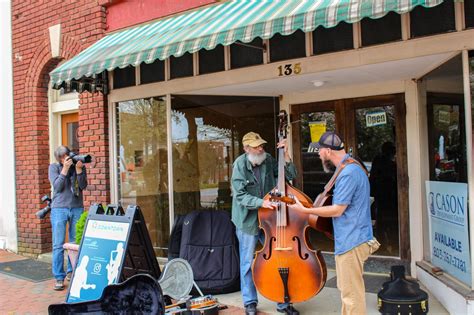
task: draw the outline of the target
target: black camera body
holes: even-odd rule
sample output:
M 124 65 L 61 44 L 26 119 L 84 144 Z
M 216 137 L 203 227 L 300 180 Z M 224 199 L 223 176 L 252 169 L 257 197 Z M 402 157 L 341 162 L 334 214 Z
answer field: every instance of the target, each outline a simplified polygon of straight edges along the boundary
M 80 161 L 85 164 L 86 163 L 91 163 L 92 159 L 92 156 L 88 154 L 82 155 L 80 155 L 76 153 L 71 151 L 69 154 L 69 156 L 73 162 L 73 164 L 75 164 Z
M 45 201 L 47 204 L 46 206 L 37 212 L 36 213 L 36 217 L 40 219 L 43 219 L 51 210 L 51 204 L 52 200 L 51 199 L 48 195 L 44 195 L 41 199 L 41 200 L 44 204 Z

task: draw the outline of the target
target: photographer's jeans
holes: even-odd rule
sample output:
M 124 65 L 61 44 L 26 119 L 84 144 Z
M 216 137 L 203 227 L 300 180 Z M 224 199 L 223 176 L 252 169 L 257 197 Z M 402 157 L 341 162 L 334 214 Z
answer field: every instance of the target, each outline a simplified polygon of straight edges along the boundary
M 50 217 L 51 221 L 52 229 L 53 254 L 52 259 L 52 272 L 55 279 L 62 280 L 66 277 L 66 273 L 64 270 L 64 251 L 63 247 L 65 240 L 67 222 L 69 222 L 69 242 L 75 242 L 75 230 L 76 224 L 80 217 L 84 209 L 82 208 L 52 208 Z M 68 258 L 67 273 L 72 272 L 72 267 Z

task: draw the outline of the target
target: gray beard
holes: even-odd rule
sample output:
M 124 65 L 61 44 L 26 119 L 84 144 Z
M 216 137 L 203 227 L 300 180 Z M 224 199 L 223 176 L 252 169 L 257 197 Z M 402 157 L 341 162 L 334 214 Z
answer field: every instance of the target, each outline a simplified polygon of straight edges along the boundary
M 325 173 L 331 173 L 335 171 L 336 167 L 334 165 L 330 160 L 322 160 L 323 169 Z
M 260 154 L 252 154 L 248 153 L 247 156 L 247 158 L 252 165 L 256 166 L 260 165 L 265 161 L 266 157 L 267 157 L 265 152 L 264 152 Z

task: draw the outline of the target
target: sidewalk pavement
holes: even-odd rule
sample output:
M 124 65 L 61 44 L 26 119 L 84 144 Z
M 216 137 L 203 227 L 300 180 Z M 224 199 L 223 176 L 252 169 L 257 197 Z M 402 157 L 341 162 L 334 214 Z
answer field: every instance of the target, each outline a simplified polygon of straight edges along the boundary
M 303 315 L 307 314 L 316 315 L 340 314 L 341 310 L 341 304 L 340 293 L 338 289 L 330 287 L 326 285 L 317 296 L 308 301 L 303 303 L 295 304 L 295 308 Z M 427 289 L 421 286 L 423 290 L 427 291 L 429 295 L 429 315 L 448 315 L 449 313 L 429 292 Z M 276 304 L 260 296 L 258 308 L 259 314 L 263 314 L 262 312 L 271 315 L 282 314 L 276 311 Z M 240 292 L 236 292 L 229 294 L 216 296 L 221 303 L 228 305 L 240 306 L 242 303 Z M 370 315 L 380 314 L 377 308 L 377 295 L 373 293 L 366 293 L 367 314 Z M 328 280 L 335 276 L 335 270 L 328 269 Z
M 53 291 L 54 279 L 36 283 L 24 280 L 13 277 L 0 273 L 0 314 L 47 314 L 47 309 L 50 304 L 60 303 L 64 302 L 66 296 L 67 290 L 61 291 Z M 339 292 L 336 288 L 331 288 L 326 286 L 318 295 L 309 301 L 296 305 L 296 308 L 303 314 L 340 314 L 341 304 Z M 219 295 L 216 296 L 220 302 L 228 306 L 229 308 L 218 313 L 221 315 L 239 315 L 244 314 L 240 292 L 236 292 L 231 294 Z M 275 303 L 260 297 L 259 310 L 259 315 L 270 314 L 282 314 L 275 311 Z M 377 301 L 376 294 L 370 293 L 366 293 L 366 300 L 368 314 L 380 314 L 377 310 Z M 430 314 L 449 314 L 442 305 L 430 295 L 429 302 Z M 0 250 L 0 263 L 21 260 L 27 258 L 14 254 Z M 328 270 L 328 280 L 335 276 L 334 270 Z
M 14 277 L 0 273 L 0 314 L 48 314 L 48 305 L 64 302 L 67 294 L 67 288 L 62 291 L 53 291 L 54 279 L 49 280 L 36 283 Z M 1 250 L 0 251 L 0 263 L 6 262 L 17 261 L 28 258 Z M 228 306 L 228 308 L 218 313 L 224 315 L 237 315 L 244 314 L 244 310 L 237 306 Z M 66 286 L 69 283 L 65 282 Z

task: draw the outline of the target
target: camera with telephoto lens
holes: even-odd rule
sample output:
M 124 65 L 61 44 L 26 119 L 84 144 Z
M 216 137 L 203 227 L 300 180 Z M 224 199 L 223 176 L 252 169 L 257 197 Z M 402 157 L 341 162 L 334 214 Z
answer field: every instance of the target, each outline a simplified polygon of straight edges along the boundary
M 92 159 L 92 156 L 88 154 L 82 155 L 80 155 L 76 153 L 71 151 L 69 154 L 69 156 L 73 162 L 73 164 L 75 164 L 80 161 L 85 164 L 86 163 L 91 163 Z
M 40 219 L 43 219 L 51 210 L 51 204 L 52 200 L 51 199 L 48 195 L 44 195 L 41 199 L 41 200 L 44 204 L 45 201 L 47 204 L 46 206 L 37 212 L 36 213 L 36 217 Z

